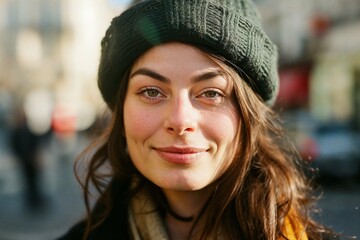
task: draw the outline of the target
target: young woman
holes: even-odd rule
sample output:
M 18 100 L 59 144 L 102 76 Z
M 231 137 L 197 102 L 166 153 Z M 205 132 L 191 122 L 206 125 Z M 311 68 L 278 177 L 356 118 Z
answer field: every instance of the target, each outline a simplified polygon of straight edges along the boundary
M 112 114 L 111 121 L 101 137 L 91 146 L 83 156 L 90 155 L 88 171 L 83 185 L 88 212 L 87 219 L 73 227 L 62 239 L 267 239 L 325 239 L 333 235 L 311 218 L 313 197 L 310 187 L 301 169 L 301 161 L 283 134 L 278 120 L 271 108 L 278 91 L 277 56 L 276 48 L 262 30 L 258 15 L 252 3 L 246 0 L 149 0 L 136 4 L 113 20 L 102 42 L 102 54 L 98 77 L 99 89 Z M 90 195 L 95 187 L 100 195 L 92 209 Z

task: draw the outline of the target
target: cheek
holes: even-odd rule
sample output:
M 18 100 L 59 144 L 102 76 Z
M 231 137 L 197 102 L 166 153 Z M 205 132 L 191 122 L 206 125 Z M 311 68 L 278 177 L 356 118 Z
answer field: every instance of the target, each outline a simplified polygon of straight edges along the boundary
M 130 103 L 125 101 L 124 110 L 124 120 L 125 132 L 127 137 L 145 138 L 152 134 L 159 126 L 159 117 L 152 113 L 146 109 L 140 108 L 139 106 L 135 106 Z
M 225 172 L 231 164 L 234 158 L 237 148 L 236 146 L 237 134 L 239 127 L 239 120 L 236 114 L 232 115 L 220 116 L 216 118 L 213 114 L 212 120 L 212 124 L 208 124 L 212 126 L 212 133 L 213 135 L 212 138 L 214 142 L 215 140 L 217 147 L 215 160 L 216 158 L 219 169 L 218 167 L 218 174 L 219 176 Z
M 206 119 L 206 125 L 208 129 L 207 133 L 212 135 L 211 138 L 212 138 L 218 142 L 218 144 L 223 145 L 228 145 L 232 143 L 235 138 L 236 135 L 239 127 L 239 120 L 237 115 L 236 112 L 231 111 L 226 114 L 221 113 L 213 113 L 207 116 Z

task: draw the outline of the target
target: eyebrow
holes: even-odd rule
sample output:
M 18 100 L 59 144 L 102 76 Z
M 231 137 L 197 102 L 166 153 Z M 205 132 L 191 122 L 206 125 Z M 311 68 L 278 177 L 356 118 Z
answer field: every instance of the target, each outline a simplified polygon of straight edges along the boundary
M 154 71 L 147 68 L 141 68 L 137 70 L 130 75 L 130 79 L 137 75 L 144 75 L 160 81 L 165 83 L 169 83 L 171 82 L 170 79 L 169 79 Z M 192 82 L 198 82 L 208 80 L 218 76 L 224 76 L 225 72 L 224 71 L 219 69 L 214 69 L 216 70 L 213 70 L 193 76 L 191 79 Z
M 200 75 L 195 75 L 192 79 L 191 78 L 192 82 L 198 82 L 208 80 L 214 78 L 218 76 L 224 76 L 225 74 L 226 73 L 222 70 L 218 69 L 215 69 L 204 73 L 198 74 Z
M 130 79 L 137 75 L 144 75 L 160 81 L 162 82 L 169 83 L 170 81 L 169 79 L 163 76 L 156 72 L 146 68 L 140 68 L 130 75 Z

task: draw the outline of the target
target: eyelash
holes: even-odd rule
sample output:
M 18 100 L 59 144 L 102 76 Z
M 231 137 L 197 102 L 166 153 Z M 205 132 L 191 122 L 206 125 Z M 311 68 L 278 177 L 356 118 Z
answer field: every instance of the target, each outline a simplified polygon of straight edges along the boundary
M 203 97 L 207 100 L 214 102 L 216 102 L 218 104 L 224 101 L 225 97 L 226 97 L 221 91 L 214 89 L 208 89 L 204 91 L 198 96 Z M 213 97 L 208 97 L 204 96 L 208 93 L 215 94 L 215 96 Z
M 212 93 L 213 94 L 214 93 L 218 96 L 224 97 L 222 93 L 216 90 L 210 89 L 212 90 L 207 90 L 205 91 L 201 94 L 199 95 L 204 95 L 208 93 Z M 211 98 L 215 98 L 213 97 L 208 97 Z
M 144 97 L 148 100 L 154 101 L 160 97 L 164 98 L 165 97 L 164 94 L 161 93 L 161 91 L 158 91 L 160 90 L 154 87 L 147 87 L 143 89 L 141 89 L 138 93 L 138 94 Z M 156 95 L 158 96 L 149 96 L 149 92 L 152 91 L 156 92 Z

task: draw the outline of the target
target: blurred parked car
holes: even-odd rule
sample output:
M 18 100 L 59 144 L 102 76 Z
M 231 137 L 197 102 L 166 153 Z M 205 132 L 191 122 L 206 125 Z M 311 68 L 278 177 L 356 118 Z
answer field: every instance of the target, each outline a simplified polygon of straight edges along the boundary
M 325 176 L 345 178 L 360 176 L 360 132 L 353 130 L 349 124 L 345 123 L 337 123 L 333 122 L 325 123 L 321 123 L 315 120 L 306 112 L 293 112 L 288 114 L 284 115 L 284 123 L 290 132 L 296 146 L 303 159 L 310 162 L 311 166 L 319 170 L 320 177 Z

